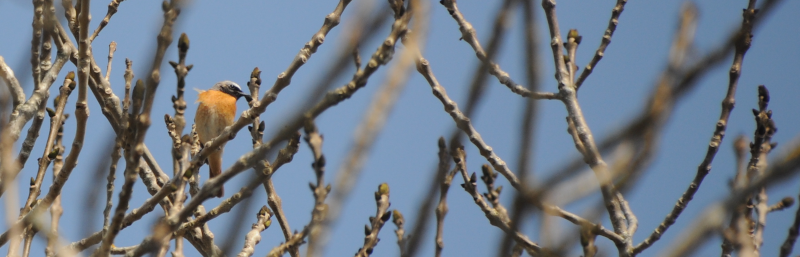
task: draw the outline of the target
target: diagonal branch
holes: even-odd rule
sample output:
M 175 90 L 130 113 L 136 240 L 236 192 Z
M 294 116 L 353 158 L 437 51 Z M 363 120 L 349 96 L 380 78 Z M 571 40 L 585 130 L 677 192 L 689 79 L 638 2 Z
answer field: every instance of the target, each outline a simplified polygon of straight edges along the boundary
M 751 5 L 743 13 L 743 18 L 742 25 L 736 45 L 736 50 L 731 67 L 727 92 L 721 103 L 721 112 L 720 117 L 716 124 L 715 130 L 710 140 L 706 154 L 702 162 L 698 167 L 696 175 L 693 181 L 677 202 L 673 209 L 664 220 L 653 232 L 650 236 L 634 248 L 633 253 L 637 254 L 646 249 L 661 237 L 666 230 L 674 223 L 682 212 L 693 198 L 706 175 L 710 172 L 712 163 L 715 156 L 718 151 L 724 137 L 730 115 L 735 103 L 735 96 L 744 56 L 750 45 L 752 34 L 753 19 L 755 18 L 754 5 L 754 1 L 750 1 Z
M 627 0 L 618 0 L 615 6 L 612 10 L 612 12 L 607 29 L 606 29 L 602 38 L 601 43 L 591 61 L 587 64 L 575 83 L 575 87 L 579 89 L 585 80 L 592 72 L 596 66 L 599 61 L 603 58 L 606 49 L 610 43 L 614 32 L 618 24 L 619 17 L 623 11 Z
M 449 13 L 456 21 L 462 34 L 462 39 L 469 44 L 474 50 L 478 59 L 488 67 L 488 72 L 497 78 L 499 82 L 509 88 L 512 92 L 520 95 L 524 97 L 530 97 L 536 99 L 558 99 L 559 95 L 552 93 L 532 92 L 526 88 L 518 84 L 511 79 L 508 73 L 502 70 L 498 64 L 489 59 L 487 54 L 484 50 L 477 38 L 477 33 L 471 24 L 466 20 L 458 9 L 455 0 L 444 0 L 439 2 L 447 9 Z

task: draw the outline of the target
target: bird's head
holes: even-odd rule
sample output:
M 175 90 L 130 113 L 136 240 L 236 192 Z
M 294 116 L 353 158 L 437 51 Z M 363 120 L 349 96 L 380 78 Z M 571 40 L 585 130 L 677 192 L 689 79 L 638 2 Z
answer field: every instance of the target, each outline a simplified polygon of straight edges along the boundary
M 216 90 L 230 95 L 234 97 L 238 100 L 240 97 L 244 97 L 248 103 L 252 101 L 252 97 L 248 94 L 243 93 L 240 86 L 234 82 L 225 80 L 227 81 L 222 81 L 215 84 L 210 90 Z

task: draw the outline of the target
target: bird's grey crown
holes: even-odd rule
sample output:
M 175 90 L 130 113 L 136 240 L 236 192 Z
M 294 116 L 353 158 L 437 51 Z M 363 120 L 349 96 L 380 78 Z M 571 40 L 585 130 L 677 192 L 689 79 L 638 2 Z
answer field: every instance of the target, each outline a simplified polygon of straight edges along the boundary
M 215 84 L 211 89 L 211 90 L 215 90 L 223 92 L 238 98 L 238 97 L 242 95 L 242 91 L 240 86 L 236 83 L 232 81 L 226 80 L 227 81 L 222 81 Z

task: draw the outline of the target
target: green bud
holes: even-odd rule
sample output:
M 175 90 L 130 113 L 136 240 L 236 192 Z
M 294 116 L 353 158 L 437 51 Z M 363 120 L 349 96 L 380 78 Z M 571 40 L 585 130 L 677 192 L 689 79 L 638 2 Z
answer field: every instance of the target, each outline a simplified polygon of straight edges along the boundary
M 389 193 L 389 187 L 387 183 L 381 183 L 379 186 L 378 193 L 379 191 L 380 195 L 388 195 Z
M 190 42 L 186 33 L 182 33 L 179 39 L 178 44 L 178 48 L 182 51 L 187 51 L 189 47 Z
M 396 209 L 395 208 L 392 212 L 393 216 L 393 222 L 396 223 L 400 222 L 401 224 L 404 220 L 404 218 L 400 211 L 399 211 Z

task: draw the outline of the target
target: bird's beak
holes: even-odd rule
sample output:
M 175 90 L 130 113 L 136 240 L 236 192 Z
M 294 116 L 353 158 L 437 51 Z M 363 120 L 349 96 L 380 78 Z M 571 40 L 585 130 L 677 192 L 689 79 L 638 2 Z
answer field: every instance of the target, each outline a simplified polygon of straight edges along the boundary
M 240 94 L 240 96 L 245 98 L 248 103 L 249 103 L 254 99 L 248 94 L 242 94 L 244 93 Z

